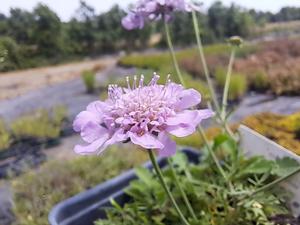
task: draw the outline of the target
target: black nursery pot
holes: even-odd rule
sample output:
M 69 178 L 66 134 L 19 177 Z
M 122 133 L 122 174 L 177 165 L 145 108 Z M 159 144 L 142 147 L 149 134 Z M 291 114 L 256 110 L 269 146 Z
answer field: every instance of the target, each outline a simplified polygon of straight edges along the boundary
M 104 208 L 110 206 L 110 199 L 112 198 L 116 201 L 121 205 L 123 205 L 131 199 L 125 194 L 124 189 L 129 186 L 129 184 L 132 180 L 137 179 L 134 169 L 132 169 L 124 173 L 95 187 L 63 201 L 57 204 L 51 211 L 49 215 L 49 221 L 51 225 L 94 225 L 94 222 L 98 219 L 102 219 L 106 218 L 106 216 Z M 199 163 L 200 153 L 194 150 L 184 149 L 183 152 L 191 163 Z M 166 167 L 166 160 L 162 158 L 158 158 L 158 164 L 162 167 Z M 152 167 L 151 162 L 144 163 L 145 168 L 151 169 Z

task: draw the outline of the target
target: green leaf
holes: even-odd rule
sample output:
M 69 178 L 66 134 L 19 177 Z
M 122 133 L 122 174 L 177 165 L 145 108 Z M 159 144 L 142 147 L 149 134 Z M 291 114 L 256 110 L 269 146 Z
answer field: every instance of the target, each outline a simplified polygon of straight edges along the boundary
M 222 150 L 224 150 L 230 157 L 233 162 L 236 162 L 238 155 L 238 146 L 235 140 L 232 139 L 229 135 L 225 134 L 220 134 L 214 139 L 213 146 L 213 150 L 215 151 L 220 147 L 222 146 Z
M 294 159 L 293 159 L 289 157 L 283 157 L 285 158 L 278 159 L 276 160 L 275 165 L 271 173 L 278 176 L 284 176 L 288 174 L 289 174 L 294 171 L 300 166 L 299 162 Z
M 213 147 L 214 151 L 215 150 L 219 147 L 224 143 L 228 141 L 230 139 L 228 135 L 224 134 L 222 134 L 218 135 L 218 136 L 214 138 Z
M 143 167 L 139 167 L 135 169 L 135 171 L 139 179 L 147 185 L 150 186 L 152 186 L 153 177 L 150 171 L 147 169 Z
M 238 177 L 245 175 L 253 174 L 261 174 L 270 172 L 273 168 L 274 166 L 274 162 L 269 160 L 267 160 L 262 157 L 258 156 L 259 157 L 253 157 L 249 159 L 244 162 L 244 167 L 243 165 L 238 173 Z
M 172 158 L 172 164 L 177 167 L 178 170 L 182 171 L 186 169 L 188 164 L 187 156 L 185 154 L 181 152 L 177 152 Z

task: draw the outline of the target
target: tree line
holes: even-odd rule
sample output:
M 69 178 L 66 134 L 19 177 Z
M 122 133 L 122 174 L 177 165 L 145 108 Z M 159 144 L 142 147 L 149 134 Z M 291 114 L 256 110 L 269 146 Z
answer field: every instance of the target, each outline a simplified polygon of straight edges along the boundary
M 1 55 L 5 54 L 6 61 L 0 64 L 0 71 L 6 71 L 34 67 L 44 65 L 53 64 L 86 56 L 96 56 L 105 53 L 115 52 L 121 50 L 127 50 L 146 49 L 149 45 L 149 41 L 154 34 L 161 34 L 161 23 L 148 25 L 142 30 L 127 31 L 121 27 L 120 22 L 122 17 L 127 13 L 117 5 L 113 6 L 107 13 L 96 14 L 94 8 L 82 0 L 79 7 L 69 22 L 62 22 L 57 14 L 46 5 L 39 3 L 31 12 L 18 8 L 12 8 L 8 17 L 0 13 L 0 47 Z M 239 35 L 246 38 L 250 35 L 254 24 L 262 24 L 269 22 L 296 20 L 300 20 L 300 8 L 287 7 L 282 9 L 277 13 L 263 12 L 252 10 L 246 10 L 236 5 L 226 6 L 219 1 L 212 4 L 209 8 L 207 12 L 198 12 L 198 18 L 201 25 L 201 30 L 205 44 L 222 40 L 232 35 Z M 190 14 L 177 13 L 171 26 L 171 30 L 175 38 L 175 43 L 180 46 L 186 46 L 194 42 L 194 34 L 191 25 L 192 23 Z M 157 45 L 164 46 L 166 41 L 162 37 Z

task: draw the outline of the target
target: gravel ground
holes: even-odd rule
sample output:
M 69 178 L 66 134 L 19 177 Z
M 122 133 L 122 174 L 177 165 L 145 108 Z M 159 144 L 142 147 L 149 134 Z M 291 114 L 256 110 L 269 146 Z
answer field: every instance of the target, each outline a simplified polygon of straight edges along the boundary
M 300 96 L 285 96 L 275 97 L 267 95 L 259 94 L 251 94 L 246 96 L 242 101 L 236 108 L 230 119 L 233 122 L 237 122 L 250 115 L 262 112 L 270 112 L 287 115 L 300 111 Z
M 81 79 L 77 78 L 70 81 L 58 84 L 33 91 L 27 93 L 12 99 L 0 101 L 0 117 L 4 118 L 6 121 L 10 121 L 16 118 L 25 113 L 29 113 L 36 109 L 42 108 L 49 109 L 55 106 L 60 105 L 65 105 L 68 109 L 69 115 L 71 119 L 77 114 L 85 108 L 88 103 L 95 100 L 100 97 L 96 95 L 86 94 L 85 87 Z M 121 74 L 127 75 L 135 72 L 135 69 L 125 69 L 116 67 L 113 65 L 108 67 L 104 70 L 98 73 L 96 78 L 98 84 L 105 83 L 114 76 Z
M 15 219 L 13 213 L 12 214 L 13 200 L 13 194 L 11 190 L 10 186 L 8 182 L 4 182 L 0 184 L 0 224 L 3 225 L 11 225 L 14 220 Z

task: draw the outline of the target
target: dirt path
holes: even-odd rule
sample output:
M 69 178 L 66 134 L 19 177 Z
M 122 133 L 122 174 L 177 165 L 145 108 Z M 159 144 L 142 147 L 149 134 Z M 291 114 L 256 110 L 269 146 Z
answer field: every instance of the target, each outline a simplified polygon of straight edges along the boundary
M 60 105 L 66 106 L 68 110 L 69 114 L 69 118 L 72 120 L 76 114 L 85 109 L 86 105 L 90 102 L 99 99 L 99 94 L 94 95 L 88 94 L 86 92 L 85 86 L 80 78 L 75 78 L 75 79 L 65 82 L 37 89 L 16 97 L 12 99 L 8 99 L 0 101 L 0 118 L 10 121 L 18 117 L 23 114 L 32 112 L 33 110 L 42 108 L 49 109 L 55 106 Z M 105 83 L 114 76 L 119 76 L 123 75 L 134 74 L 134 70 L 130 69 L 126 69 L 115 67 L 115 64 L 109 64 L 104 70 L 97 73 L 96 78 L 98 86 Z
M 38 68 L 19 71 L 10 72 L 6 73 L 0 73 L 0 99 L 10 99 L 41 88 L 61 83 L 78 78 L 83 70 L 89 70 L 93 69 L 100 70 L 110 66 L 114 65 L 116 61 L 116 57 L 104 57 L 97 59 L 93 60 L 89 60 L 61 65 Z

